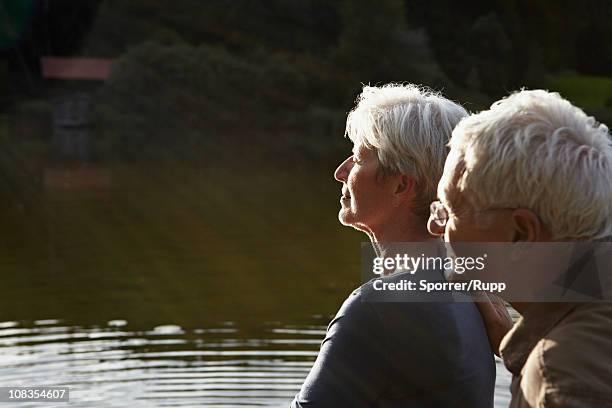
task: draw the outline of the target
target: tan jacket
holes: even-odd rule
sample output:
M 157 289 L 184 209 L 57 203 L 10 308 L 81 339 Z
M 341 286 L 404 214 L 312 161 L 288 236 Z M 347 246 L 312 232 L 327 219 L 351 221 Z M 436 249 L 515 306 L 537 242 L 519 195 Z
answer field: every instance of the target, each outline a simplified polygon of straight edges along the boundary
M 512 397 L 510 408 L 537 407 L 566 407 L 571 408 L 594 407 L 599 408 L 612 407 L 612 303 L 589 303 L 585 304 L 569 303 L 539 303 L 532 304 L 501 342 L 501 354 L 506 366 L 514 374 L 511 387 Z

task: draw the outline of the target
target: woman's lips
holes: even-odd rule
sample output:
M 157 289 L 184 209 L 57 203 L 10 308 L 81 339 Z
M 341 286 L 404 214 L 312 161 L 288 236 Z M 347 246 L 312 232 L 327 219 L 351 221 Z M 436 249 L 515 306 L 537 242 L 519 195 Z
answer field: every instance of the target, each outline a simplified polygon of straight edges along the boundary
M 344 184 L 343 187 L 341 190 L 341 195 L 340 202 L 343 203 L 349 202 L 351 197 L 350 193 L 348 189 Z

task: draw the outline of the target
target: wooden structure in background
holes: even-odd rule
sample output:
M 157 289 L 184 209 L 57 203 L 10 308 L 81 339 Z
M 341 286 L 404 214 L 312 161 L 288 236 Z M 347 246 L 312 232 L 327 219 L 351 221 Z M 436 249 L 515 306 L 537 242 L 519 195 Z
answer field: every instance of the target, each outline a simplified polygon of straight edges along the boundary
M 43 186 L 47 192 L 93 192 L 101 197 L 105 197 L 112 183 L 111 171 L 104 165 L 96 164 L 91 162 L 93 154 L 93 143 L 89 117 L 91 105 L 91 96 L 84 92 L 72 92 L 51 99 L 53 110 L 53 148 L 55 152 L 55 159 L 45 166 L 43 176 Z M 48 80 L 71 81 L 105 81 L 110 74 L 114 60 L 98 58 L 71 58 L 44 56 L 40 60 L 42 77 Z
M 107 79 L 110 73 L 114 60 L 110 59 L 96 58 L 64 58 L 58 57 L 44 56 L 40 58 L 42 77 L 48 79 L 81 80 L 96 80 L 103 81 Z

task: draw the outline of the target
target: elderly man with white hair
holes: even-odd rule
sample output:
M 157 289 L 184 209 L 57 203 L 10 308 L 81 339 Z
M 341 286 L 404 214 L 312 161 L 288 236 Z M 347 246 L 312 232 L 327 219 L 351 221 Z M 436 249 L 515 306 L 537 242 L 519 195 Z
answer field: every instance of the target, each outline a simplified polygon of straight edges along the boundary
M 524 90 L 494 103 L 490 109 L 464 119 L 454 130 L 450 144 L 451 148 L 438 189 L 439 201 L 432 204 L 429 228 L 433 234 L 442 236 L 456 248 L 461 248 L 460 243 L 481 242 L 510 243 L 514 246 L 546 243 L 550 246 L 575 241 L 591 245 L 612 235 L 612 142 L 608 129 L 556 94 L 540 90 Z M 612 304 L 604 302 L 523 302 L 507 299 L 522 316 L 502 341 L 501 353 L 507 367 L 513 374 L 511 407 L 612 407 Z M 538 276 L 531 276 L 532 282 L 543 282 Z M 548 270 L 534 271 L 534 275 L 547 274 Z M 609 277 L 610 265 L 604 265 L 605 272 Z
M 375 290 L 371 281 L 354 291 L 344 303 L 330 324 L 316 361 L 291 407 L 299 407 L 492 407 L 495 373 L 493 356 L 482 318 L 473 302 L 375 302 L 368 300 Z M 367 234 L 379 254 L 393 252 L 387 243 L 429 241 L 429 248 L 436 248 L 426 229 L 430 201 L 436 196 L 437 183 L 442 173 L 449 138 L 453 128 L 467 113 L 461 106 L 433 92 L 411 85 L 391 85 L 381 87 L 365 87 L 347 121 L 346 134 L 354 144 L 353 152 L 337 169 L 334 176 L 342 185 L 340 201 L 339 221 Z M 383 278 L 387 284 L 400 282 L 408 272 L 397 272 Z

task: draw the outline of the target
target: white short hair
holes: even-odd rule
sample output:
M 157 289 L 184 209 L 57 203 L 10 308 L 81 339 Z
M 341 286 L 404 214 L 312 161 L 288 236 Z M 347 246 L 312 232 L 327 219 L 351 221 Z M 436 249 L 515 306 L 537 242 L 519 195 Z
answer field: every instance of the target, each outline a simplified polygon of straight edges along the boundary
M 490 109 L 464 119 L 453 132 L 450 144 L 451 150 L 444 176 L 440 183 L 439 197 L 454 195 L 458 191 L 471 207 L 477 210 L 496 208 L 527 208 L 537 214 L 555 239 L 598 239 L 612 234 L 612 140 L 606 126 L 599 123 L 556 93 L 539 90 L 523 90 L 494 103 Z
M 410 84 L 388 84 L 381 87 L 365 86 L 359 96 L 355 107 L 348 115 L 345 134 L 354 144 L 376 149 L 379 162 L 384 172 L 398 172 L 416 177 L 417 195 L 414 202 L 414 213 L 426 218 L 429 213 L 429 205 L 436 196 L 437 183 L 442 174 L 448 149 L 447 145 L 454 127 L 464 117 L 468 115 L 467 111 L 459 105 L 426 88 Z

